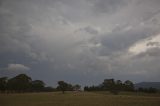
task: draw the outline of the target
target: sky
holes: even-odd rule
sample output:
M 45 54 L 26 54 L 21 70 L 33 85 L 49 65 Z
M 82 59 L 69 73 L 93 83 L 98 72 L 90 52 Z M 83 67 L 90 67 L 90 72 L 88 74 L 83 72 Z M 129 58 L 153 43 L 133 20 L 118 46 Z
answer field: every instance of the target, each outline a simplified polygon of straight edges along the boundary
M 160 81 L 160 6 L 160 0 L 0 0 L 0 77 L 6 76 L 10 78 L 19 74 L 24 73 L 35 79 L 43 80 L 48 85 L 55 86 L 59 80 L 63 80 L 67 82 L 75 84 L 87 85 L 100 84 L 104 79 L 109 78 L 119 79 L 123 81 L 130 80 L 134 82 L 151 81 Z

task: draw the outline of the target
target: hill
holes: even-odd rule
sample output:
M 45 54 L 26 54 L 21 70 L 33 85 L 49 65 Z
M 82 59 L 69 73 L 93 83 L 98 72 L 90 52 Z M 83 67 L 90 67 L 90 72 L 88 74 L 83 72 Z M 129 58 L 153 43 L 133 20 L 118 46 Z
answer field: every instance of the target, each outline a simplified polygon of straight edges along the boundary
M 135 88 L 148 88 L 152 87 L 153 88 L 160 89 L 160 82 L 139 82 L 141 83 L 136 83 L 135 86 Z

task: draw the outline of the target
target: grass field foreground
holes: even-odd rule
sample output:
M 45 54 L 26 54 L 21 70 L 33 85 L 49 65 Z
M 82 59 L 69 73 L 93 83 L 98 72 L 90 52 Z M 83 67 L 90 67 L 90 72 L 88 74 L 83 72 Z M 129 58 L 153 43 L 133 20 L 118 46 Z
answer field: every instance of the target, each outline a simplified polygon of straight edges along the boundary
M 76 92 L 78 93 L 72 92 L 68 92 L 64 94 L 63 94 L 60 92 L 54 92 L 52 93 L 34 93 L 16 94 L 0 94 L 0 106 L 160 106 L 160 95 L 155 94 L 147 94 L 138 95 L 134 94 L 134 95 L 126 93 L 123 93 L 119 95 L 113 95 L 108 93 L 100 92 L 102 93 L 94 92 L 96 93 L 86 92 Z

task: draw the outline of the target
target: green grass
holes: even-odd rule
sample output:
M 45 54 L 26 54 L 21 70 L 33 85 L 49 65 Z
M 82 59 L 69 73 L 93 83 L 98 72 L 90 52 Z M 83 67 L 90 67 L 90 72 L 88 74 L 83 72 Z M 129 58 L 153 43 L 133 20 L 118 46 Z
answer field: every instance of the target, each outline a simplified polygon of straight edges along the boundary
M 109 93 L 103 92 L 93 92 L 95 93 L 87 92 L 79 92 L 81 93 L 68 92 L 65 94 L 60 93 L 62 92 L 55 92 L 53 93 L 35 93 L 17 94 L 0 94 L 0 106 L 160 106 L 160 94 L 147 94 L 139 93 L 141 94 L 131 93 L 122 93 L 119 95 L 113 95 Z

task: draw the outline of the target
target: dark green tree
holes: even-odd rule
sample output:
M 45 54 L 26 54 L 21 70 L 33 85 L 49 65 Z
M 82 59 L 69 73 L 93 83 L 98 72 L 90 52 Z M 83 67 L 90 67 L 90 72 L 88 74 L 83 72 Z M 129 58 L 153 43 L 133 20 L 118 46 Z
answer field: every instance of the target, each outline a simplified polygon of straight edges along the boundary
M 31 87 L 32 91 L 34 91 L 39 92 L 44 90 L 45 84 L 43 81 L 39 80 L 35 80 L 33 81 L 32 82 L 32 89 Z
M 105 79 L 103 83 L 102 82 L 103 87 L 105 90 L 109 90 L 114 89 L 115 85 L 115 83 L 114 79 Z
M 62 91 L 63 95 L 64 93 L 67 89 L 68 88 L 68 84 L 66 82 L 62 81 L 58 81 L 58 85 L 57 89 Z
M 77 84 L 73 86 L 73 88 L 76 92 L 77 91 L 81 89 L 81 86 Z
M 66 90 L 69 91 L 73 91 L 73 88 L 72 84 L 68 84 L 67 82 L 67 86 Z
M 124 87 L 125 91 L 134 91 L 134 85 L 132 81 L 128 80 L 127 79 L 124 83 Z
M 30 90 L 31 86 L 31 80 L 32 82 L 31 78 L 24 74 L 20 74 L 15 77 L 8 80 L 7 86 L 8 90 L 9 90 L 17 92 L 25 92 Z
M 89 91 L 90 90 L 88 86 L 85 86 L 84 89 L 84 91 Z
M 103 83 L 102 84 L 104 89 L 109 91 L 113 94 L 117 95 L 118 94 L 120 90 L 119 91 L 119 86 L 118 85 L 122 82 L 120 80 L 116 82 L 115 83 L 114 79 L 105 79 Z
M 117 90 L 122 91 L 123 89 L 123 84 L 121 80 L 118 80 L 114 83 L 116 83 L 116 86 Z
M 7 77 L 3 77 L 1 78 L 0 79 L 0 90 L 1 92 L 5 92 L 7 84 Z

